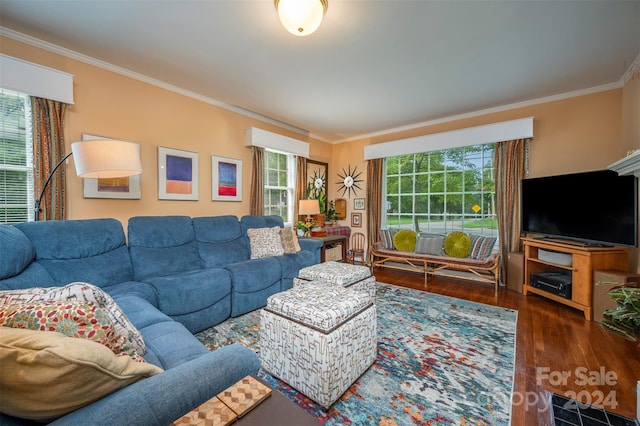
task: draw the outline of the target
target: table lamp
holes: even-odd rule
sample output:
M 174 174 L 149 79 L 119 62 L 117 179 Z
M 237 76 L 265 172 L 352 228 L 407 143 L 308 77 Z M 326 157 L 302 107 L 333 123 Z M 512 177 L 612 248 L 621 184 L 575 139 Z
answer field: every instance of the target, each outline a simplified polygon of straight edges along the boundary
M 312 219 L 311 215 L 315 215 L 320 213 L 319 201 L 314 199 L 308 199 L 304 200 L 299 200 L 299 215 L 306 215 L 305 224 L 306 228 L 310 228 L 312 224 Z

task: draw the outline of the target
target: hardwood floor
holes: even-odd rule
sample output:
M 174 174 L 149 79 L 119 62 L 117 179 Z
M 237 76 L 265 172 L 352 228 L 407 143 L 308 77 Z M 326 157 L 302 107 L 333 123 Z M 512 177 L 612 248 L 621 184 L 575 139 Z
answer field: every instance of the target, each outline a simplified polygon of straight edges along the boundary
M 429 279 L 427 291 L 482 303 L 518 310 L 515 377 L 512 404 L 512 425 L 553 425 L 548 404 L 548 392 L 570 396 L 582 402 L 589 403 L 628 418 L 636 418 L 636 383 L 640 378 L 640 343 L 630 341 L 604 329 L 596 322 L 585 321 L 582 312 L 535 295 L 524 296 L 513 290 L 502 288 L 496 294 L 491 286 L 472 282 L 440 278 Z M 374 273 L 377 281 L 424 290 L 423 274 L 408 272 L 376 269 Z

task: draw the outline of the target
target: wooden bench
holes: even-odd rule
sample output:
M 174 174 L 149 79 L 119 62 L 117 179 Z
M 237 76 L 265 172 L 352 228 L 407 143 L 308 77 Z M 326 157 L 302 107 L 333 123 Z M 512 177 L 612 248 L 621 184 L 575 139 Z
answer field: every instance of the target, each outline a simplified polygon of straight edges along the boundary
M 371 263 L 371 270 L 377 267 L 424 273 L 424 281 L 426 289 L 429 275 L 449 277 L 460 279 L 470 280 L 493 284 L 495 291 L 499 289 L 499 254 L 493 251 L 487 259 L 460 258 L 416 253 L 384 248 L 381 242 L 376 242 L 370 247 Z M 461 271 L 469 273 L 465 275 L 455 274 L 454 271 Z

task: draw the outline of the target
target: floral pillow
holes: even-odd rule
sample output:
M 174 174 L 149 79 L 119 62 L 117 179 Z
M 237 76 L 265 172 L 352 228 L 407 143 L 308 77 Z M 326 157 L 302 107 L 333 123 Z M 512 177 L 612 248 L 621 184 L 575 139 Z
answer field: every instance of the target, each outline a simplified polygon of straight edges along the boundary
M 20 290 L 16 290 L 0 291 L 0 307 L 9 304 L 33 304 L 38 302 L 51 301 L 71 301 L 79 303 L 92 303 L 101 308 L 104 313 L 108 315 L 116 330 L 121 334 L 127 337 L 138 354 L 144 355 L 146 351 L 146 347 L 143 338 L 138 330 L 130 321 L 125 314 L 112 298 L 111 296 L 98 287 L 88 283 L 76 282 L 60 287 L 39 288 L 38 287 Z
M 285 255 L 286 254 L 293 254 L 302 250 L 299 244 L 297 235 L 295 230 L 290 228 L 280 228 L 280 234 L 281 240 Z
M 0 306 L 0 326 L 41 331 L 52 331 L 64 334 L 69 337 L 81 338 L 91 340 L 108 347 L 116 355 L 125 354 L 130 356 L 141 363 L 143 360 L 133 347 L 127 338 L 116 330 L 108 314 L 102 309 L 91 303 L 79 303 L 68 301 L 43 301 L 30 304 L 15 304 Z
M 250 241 L 251 259 L 255 259 L 267 257 L 283 255 L 285 253 L 280 235 L 280 227 L 278 226 L 268 228 L 255 228 L 246 230 Z

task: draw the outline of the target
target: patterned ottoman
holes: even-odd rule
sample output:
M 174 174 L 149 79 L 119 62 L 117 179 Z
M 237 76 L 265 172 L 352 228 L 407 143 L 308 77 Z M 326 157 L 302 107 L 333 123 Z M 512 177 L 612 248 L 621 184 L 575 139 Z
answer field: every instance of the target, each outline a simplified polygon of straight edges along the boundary
M 293 284 L 294 288 L 302 285 L 306 285 L 312 282 L 316 284 L 322 283 L 332 285 L 337 285 L 366 293 L 374 303 L 375 299 L 376 288 L 375 286 L 376 280 L 368 267 L 333 261 L 329 261 L 300 269 L 298 277 L 294 279 Z
M 377 351 L 377 331 L 376 308 L 366 294 L 335 286 L 309 284 L 269 296 L 267 305 L 261 312 L 260 343 L 260 356 L 264 370 L 284 381 L 325 408 L 330 407 L 349 387 L 353 382 L 373 364 Z

